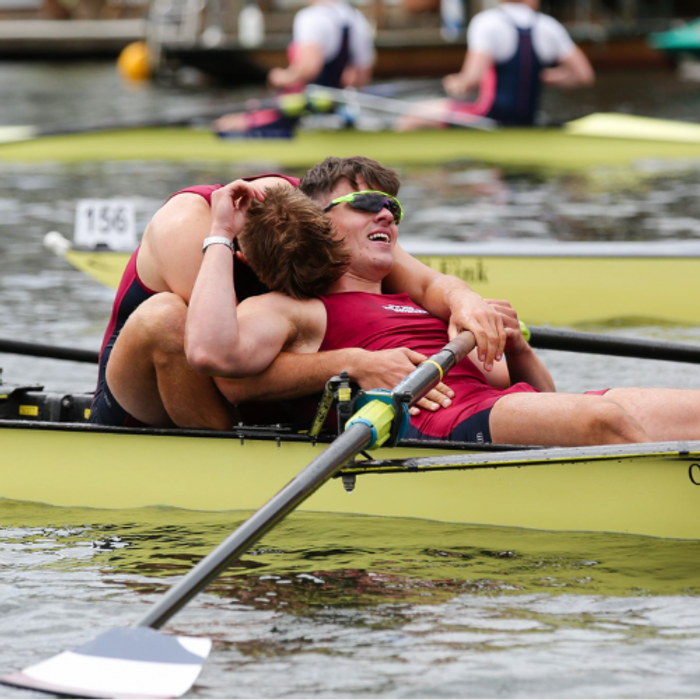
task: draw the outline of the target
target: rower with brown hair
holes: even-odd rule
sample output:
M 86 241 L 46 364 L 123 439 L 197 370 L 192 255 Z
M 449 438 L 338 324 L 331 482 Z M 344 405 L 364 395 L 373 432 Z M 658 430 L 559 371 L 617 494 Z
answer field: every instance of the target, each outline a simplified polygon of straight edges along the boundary
M 170 197 L 149 222 L 140 246 L 128 264 L 115 299 L 112 316 L 104 338 L 97 387 L 92 406 L 91 422 L 98 424 L 227 429 L 240 420 L 255 421 L 289 422 L 288 411 L 279 402 L 321 392 L 328 378 L 351 365 L 361 385 L 371 387 L 379 382 L 394 383 L 425 358 L 410 350 L 370 354 L 359 350 L 332 352 L 312 357 L 283 353 L 261 377 L 242 379 L 211 378 L 193 370 L 186 360 L 183 343 L 187 307 L 202 259 L 218 255 L 221 241 L 204 241 L 213 224 L 213 201 L 231 189 L 220 185 L 190 187 Z M 473 331 L 483 360 L 488 369 L 502 350 L 506 339 L 502 322 L 489 306 L 460 279 L 435 272 L 398 248 L 395 267 L 386 281 L 389 290 L 407 290 L 435 314 L 442 315 L 456 327 Z M 239 300 L 269 291 L 239 253 L 232 257 L 235 268 L 235 291 Z M 291 189 L 299 183 L 297 178 L 274 174 L 246 179 L 257 192 L 274 185 Z M 374 187 L 397 191 L 400 183 L 395 173 L 388 169 L 375 169 L 369 176 Z M 421 408 L 433 411 L 449 403 L 451 392 L 444 384 L 421 403 Z M 343 169 L 351 179 L 365 171 L 365 158 L 342 158 Z M 257 402 L 268 402 L 263 408 Z
M 306 248 L 295 245 L 306 238 L 305 227 L 311 216 L 317 231 L 335 241 L 350 255 L 347 267 L 336 265 L 335 281 L 311 277 L 297 300 L 279 290 L 238 303 L 233 292 L 231 254 L 221 246 L 204 261 L 193 292 L 187 319 L 186 351 L 189 362 L 200 371 L 227 376 L 247 376 L 262 373 L 281 351 L 303 354 L 358 347 L 372 351 L 404 347 L 428 356 L 448 341 L 448 326 L 405 293 L 387 294 L 382 291 L 382 282 L 393 266 L 402 207 L 391 193 L 372 191 L 361 177 L 351 183 L 333 158 L 311 170 L 299 187 L 311 193 L 315 200 L 306 202 L 298 192 L 276 191 L 266 195 L 246 182 L 234 183 L 216 196 L 212 234 L 231 240 L 242 234 L 241 246 L 256 260 L 259 274 L 271 280 L 283 269 L 318 267 L 318 258 L 310 265 Z M 507 334 L 505 359 L 493 372 L 485 373 L 470 359 L 465 359 L 452 370 L 449 380 L 456 393 L 451 405 L 442 411 L 412 416 L 408 437 L 519 444 L 576 445 L 695 439 L 700 437 L 700 391 L 672 389 L 622 388 L 579 394 L 556 393 L 550 374 L 521 335 L 517 314 L 507 302 L 493 301 L 493 305 L 503 319 Z M 259 224 L 260 213 L 267 209 L 285 218 L 283 241 Z M 275 245 L 288 249 L 284 268 L 275 254 Z M 337 244 L 324 247 L 329 254 L 338 249 Z M 258 246 L 265 248 L 265 256 L 254 251 Z

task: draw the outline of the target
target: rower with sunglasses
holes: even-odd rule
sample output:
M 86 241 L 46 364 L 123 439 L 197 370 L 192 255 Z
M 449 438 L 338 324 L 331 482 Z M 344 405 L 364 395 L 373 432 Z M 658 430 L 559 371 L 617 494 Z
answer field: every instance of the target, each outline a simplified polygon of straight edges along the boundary
M 447 321 L 430 312 L 409 293 L 388 293 L 383 286 L 395 263 L 402 208 L 393 193 L 371 187 L 369 175 L 351 182 L 333 160 L 311 168 L 300 185 L 310 198 L 295 190 L 274 188 L 265 193 L 252 183 L 235 183 L 215 196 L 212 253 L 206 256 L 194 287 L 186 323 L 186 351 L 189 362 L 200 371 L 231 376 L 255 375 L 265 371 L 281 351 L 318 357 L 338 350 L 381 353 L 405 347 L 427 358 L 442 349 L 449 338 Z M 492 372 L 484 372 L 474 357 L 466 357 L 450 371 L 449 382 L 456 393 L 450 406 L 440 411 L 412 414 L 406 437 L 416 439 L 540 445 L 578 445 L 699 439 L 700 435 L 700 391 L 673 389 L 621 388 L 575 394 L 556 393 L 552 377 L 521 335 L 517 314 L 506 301 L 491 302 L 507 326 L 505 361 Z M 250 265 L 272 292 L 237 303 L 232 281 L 233 258 L 227 249 L 236 237 Z M 355 380 L 352 355 L 346 356 L 347 370 Z M 392 385 L 393 380 L 371 388 Z
M 372 160 L 362 159 L 362 173 L 347 168 L 347 162 L 333 157 L 312 168 L 301 181 L 299 191 L 279 187 L 264 192 L 253 183 L 236 181 L 212 196 L 213 220 L 211 234 L 203 243 L 207 251 L 194 287 L 187 316 L 185 350 L 188 362 L 201 373 L 227 378 L 263 375 L 281 354 L 320 357 L 338 351 L 347 353 L 331 376 L 345 369 L 354 383 L 366 389 L 394 386 L 419 363 L 440 348 L 415 343 L 411 335 L 416 319 L 429 324 L 445 345 L 449 310 L 441 319 L 413 300 L 419 286 L 403 291 L 387 289 L 385 283 L 401 256 L 397 245 L 398 227 L 403 217 L 402 205 L 394 195 L 399 185 L 384 175 L 393 173 Z M 378 376 L 373 384 L 358 374 L 354 351 L 361 357 L 369 349 L 378 359 L 383 352 L 406 352 L 406 366 L 395 374 Z M 238 302 L 234 289 L 236 282 L 234 261 L 236 248 L 266 286 L 275 291 Z M 411 411 L 417 437 L 428 435 L 420 427 L 441 425 L 438 437 L 451 437 L 442 429 L 452 421 L 453 407 L 464 410 L 464 395 L 437 412 Z M 464 424 L 461 439 L 488 442 L 488 410 Z M 401 341 L 387 335 L 383 315 L 388 315 Z M 483 372 L 470 362 L 472 374 L 488 387 Z M 356 333 L 359 327 L 373 340 L 368 343 Z M 495 383 L 504 382 L 501 369 L 492 376 Z M 369 186 L 383 184 L 383 191 Z M 488 396 L 498 396 L 494 388 Z
M 194 371 L 184 356 L 184 330 L 187 306 L 202 261 L 218 255 L 222 240 L 204 242 L 212 227 L 212 197 L 229 196 L 234 186 L 209 185 L 186 188 L 169 199 L 159 210 L 146 228 L 140 248 L 133 254 L 116 295 L 112 317 L 105 338 L 91 420 L 96 424 L 225 429 L 239 421 L 275 423 L 302 420 L 298 403 L 286 404 L 286 400 L 321 392 L 328 378 L 351 363 L 362 386 L 369 387 L 407 373 L 422 356 L 407 350 L 379 353 L 338 351 L 315 356 L 281 355 L 262 376 L 243 379 L 215 378 Z M 485 364 L 491 364 L 506 342 L 503 326 L 496 313 L 462 281 L 435 272 L 402 251 L 397 251 L 396 271 L 387 279 L 388 289 L 408 290 L 430 308 L 450 316 L 456 327 L 466 326 L 476 334 Z M 245 257 L 238 251 L 234 257 L 235 290 L 238 300 L 269 291 L 245 262 Z M 399 185 L 395 172 L 382 168 L 367 175 L 373 189 L 396 191 Z M 298 179 L 275 174 L 246 179 L 262 192 L 269 186 L 297 187 Z M 432 411 L 449 404 L 451 393 L 443 384 L 419 406 Z M 367 168 L 366 159 L 359 157 L 339 160 L 348 178 L 362 177 Z

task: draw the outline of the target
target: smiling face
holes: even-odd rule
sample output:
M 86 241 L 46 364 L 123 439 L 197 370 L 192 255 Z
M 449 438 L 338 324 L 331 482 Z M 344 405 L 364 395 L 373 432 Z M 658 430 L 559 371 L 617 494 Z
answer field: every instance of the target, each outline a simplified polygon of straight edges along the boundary
M 393 218 L 393 214 L 385 207 L 375 214 L 355 209 L 346 203 L 342 203 L 328 210 L 327 215 L 334 224 L 337 238 L 344 240 L 345 246 L 350 255 L 350 266 L 344 275 L 334 286 L 332 291 L 370 291 L 377 294 L 381 291 L 381 282 L 391 270 L 394 260 L 393 255 L 398 236 L 398 230 Z M 333 200 L 355 191 L 370 189 L 364 181 L 358 179 L 358 189 L 354 188 L 347 180 L 343 179 L 336 186 L 329 195 L 319 202 L 323 207 Z

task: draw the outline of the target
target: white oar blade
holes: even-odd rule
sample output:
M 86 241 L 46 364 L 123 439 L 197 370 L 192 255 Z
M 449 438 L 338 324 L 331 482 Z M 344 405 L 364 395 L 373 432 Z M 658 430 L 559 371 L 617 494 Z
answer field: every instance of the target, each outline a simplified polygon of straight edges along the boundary
M 0 129 L 0 143 L 10 143 L 24 141 L 38 137 L 38 130 L 32 126 L 2 126 Z
M 2 678 L 3 683 L 16 686 L 78 697 L 99 698 L 176 698 L 188 691 L 198 676 L 211 648 L 211 640 L 198 638 L 165 636 L 147 627 L 118 628 L 107 631 L 92 641 L 72 651 L 64 652 L 47 660 Z

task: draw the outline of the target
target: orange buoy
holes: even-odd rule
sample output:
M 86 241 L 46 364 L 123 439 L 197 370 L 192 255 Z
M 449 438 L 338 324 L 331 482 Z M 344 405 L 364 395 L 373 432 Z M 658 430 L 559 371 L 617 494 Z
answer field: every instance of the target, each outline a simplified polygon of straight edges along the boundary
M 117 69 L 120 75 L 124 78 L 133 81 L 143 81 L 149 79 L 151 72 L 149 52 L 147 44 L 142 41 L 137 41 L 126 46 L 121 52 L 117 60 Z

